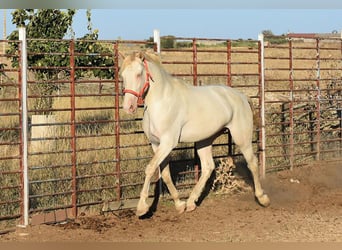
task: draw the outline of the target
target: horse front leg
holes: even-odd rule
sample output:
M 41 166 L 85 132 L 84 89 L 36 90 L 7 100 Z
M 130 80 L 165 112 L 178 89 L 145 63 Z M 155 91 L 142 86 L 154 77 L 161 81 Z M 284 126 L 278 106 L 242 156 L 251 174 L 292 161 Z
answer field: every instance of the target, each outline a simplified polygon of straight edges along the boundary
M 167 159 L 160 164 L 161 174 L 161 176 L 168 189 L 169 192 L 175 203 L 176 210 L 180 213 L 182 213 L 184 212 L 186 207 L 186 203 L 185 201 L 181 201 L 179 197 L 179 194 L 172 180 L 170 170 L 169 160 Z M 155 153 L 158 147 L 158 144 L 154 143 L 152 143 L 152 148 Z
M 168 143 L 164 144 L 161 143 L 155 150 L 155 153 L 152 159 L 146 167 L 145 172 L 145 179 L 142 190 L 141 189 L 140 198 L 137 207 L 136 215 L 141 216 L 145 215 L 148 211 L 149 210 L 149 206 L 146 201 L 148 197 L 149 190 L 151 179 L 153 176 L 156 170 L 159 166 L 170 153 L 173 148 L 173 145 Z
M 172 180 L 169 167 L 169 164 L 168 164 L 163 168 L 162 172 L 162 176 L 163 180 L 167 186 L 168 189 L 175 203 L 176 210 L 180 213 L 182 213 L 184 212 L 186 207 L 186 203 L 185 201 L 181 201 L 179 197 L 179 194 Z

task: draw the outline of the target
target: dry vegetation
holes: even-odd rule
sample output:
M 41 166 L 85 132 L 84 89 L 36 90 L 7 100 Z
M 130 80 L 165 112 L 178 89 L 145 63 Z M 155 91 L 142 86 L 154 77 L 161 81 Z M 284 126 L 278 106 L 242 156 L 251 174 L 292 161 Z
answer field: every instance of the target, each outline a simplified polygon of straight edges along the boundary
M 234 160 L 230 157 L 224 158 L 226 159 L 221 159 L 218 165 L 215 170 L 215 178 L 213 182 L 212 189 L 215 193 L 220 194 L 228 194 L 244 192 L 253 192 L 251 185 L 248 184 L 247 180 L 242 177 L 242 176 L 237 174 L 236 167 Z

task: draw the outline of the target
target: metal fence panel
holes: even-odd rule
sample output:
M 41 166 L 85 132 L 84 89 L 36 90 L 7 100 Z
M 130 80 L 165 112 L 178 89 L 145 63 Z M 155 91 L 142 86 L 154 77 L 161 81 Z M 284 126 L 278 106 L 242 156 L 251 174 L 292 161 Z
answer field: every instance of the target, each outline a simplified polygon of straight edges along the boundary
M 0 142 L 0 230 L 15 226 L 23 211 L 22 189 L 23 181 L 22 170 L 23 166 L 22 159 L 22 136 L 21 95 L 22 91 L 20 81 L 21 81 L 20 68 L 11 66 L 11 62 L 7 57 L 20 59 L 20 49 L 13 54 L 5 54 L 6 49 L 9 45 L 9 41 L 0 40 L 0 45 L 3 49 L 0 55 Z M 15 44 L 20 48 L 20 41 L 10 41 Z
M 337 158 L 341 156 L 341 132 L 342 78 L 342 53 L 342 40 L 322 38 L 302 39 L 287 39 L 280 44 L 268 44 L 265 49 L 265 73 L 266 139 L 266 152 L 267 158 L 266 162 L 269 171 L 300 166 L 314 160 L 324 160 Z

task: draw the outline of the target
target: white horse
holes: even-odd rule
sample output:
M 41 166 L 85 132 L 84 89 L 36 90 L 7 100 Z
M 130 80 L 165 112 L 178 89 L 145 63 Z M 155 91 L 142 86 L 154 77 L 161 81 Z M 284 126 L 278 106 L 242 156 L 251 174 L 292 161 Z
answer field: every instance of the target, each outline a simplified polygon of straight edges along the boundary
M 143 130 L 151 143 L 155 154 L 145 169 L 146 176 L 137 207 L 136 215 L 141 216 L 148 212 L 149 206 L 146 201 L 149 190 L 151 178 L 157 169 L 179 142 L 194 142 L 201 162 L 201 176 L 186 202 L 180 200 L 179 195 L 171 179 L 169 165 L 165 166 L 162 170 L 161 175 L 175 203 L 176 209 L 180 212 L 194 210 L 198 199 L 207 181 L 215 167 L 212 155 L 212 144 L 218 132 L 225 128 L 229 129 L 233 139 L 243 153 L 253 177 L 256 198 L 262 206 L 268 206 L 270 201 L 261 186 L 258 174 L 258 162 L 252 148 L 253 118 L 253 113 L 250 101 L 247 97 L 233 88 L 222 85 L 216 85 L 196 87 L 185 83 L 166 72 L 157 56 L 151 53 L 139 52 L 124 58 L 121 68 L 121 74 L 124 86 L 124 96 L 123 107 L 126 112 L 131 114 L 136 112 L 138 104 L 144 100 Z

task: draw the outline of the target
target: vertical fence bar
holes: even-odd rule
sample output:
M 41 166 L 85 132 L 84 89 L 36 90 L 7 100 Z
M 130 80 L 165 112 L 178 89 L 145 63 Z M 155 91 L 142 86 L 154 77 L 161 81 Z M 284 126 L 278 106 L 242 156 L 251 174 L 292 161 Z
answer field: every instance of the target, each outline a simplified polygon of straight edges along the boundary
M 77 159 L 76 152 L 76 134 L 75 113 L 75 59 L 74 49 L 75 45 L 75 42 L 72 38 L 72 40 L 70 40 L 70 81 L 71 87 L 70 85 L 71 95 L 71 138 L 71 147 L 72 153 L 71 157 L 72 163 L 72 212 L 73 216 L 77 217 L 77 181 L 76 177 L 77 177 L 76 163 Z
M 22 54 L 22 48 L 23 44 L 19 42 L 18 47 L 18 53 L 19 63 L 17 72 L 18 80 L 18 101 L 19 107 L 18 105 L 19 117 L 19 149 L 20 155 L 19 164 L 20 176 L 19 174 L 20 181 L 19 186 L 20 184 L 19 194 L 20 192 L 20 204 L 19 202 L 20 210 L 20 220 L 18 224 L 21 227 L 25 227 L 24 218 L 24 199 L 25 195 L 24 188 L 24 168 L 24 158 L 26 159 L 25 161 L 27 162 L 27 158 L 25 157 L 24 156 L 24 145 L 23 140 L 24 142 L 23 127 L 23 93 L 22 68 L 22 60 L 21 62 Z M 21 39 L 21 33 L 18 38 Z M 2 73 L 1 76 L 2 78 Z
M 316 85 L 317 95 L 316 102 L 317 108 L 316 106 L 317 117 L 316 115 L 317 123 L 316 122 L 317 130 L 317 137 L 316 142 L 317 140 L 316 149 L 317 153 L 316 154 L 316 160 L 320 160 L 320 143 L 321 139 L 320 128 L 320 119 L 321 121 L 320 112 L 321 111 L 320 104 L 320 80 L 321 76 L 320 71 L 320 40 L 318 37 L 316 40 L 316 62 L 317 68 Z
M 159 55 L 160 53 L 160 31 L 158 29 L 154 29 L 153 32 L 154 42 L 156 46 L 155 52 L 156 51 Z
M 264 57 L 265 59 L 264 50 L 264 35 L 259 33 L 258 38 L 258 57 L 259 85 L 259 101 L 260 111 L 259 118 L 260 116 L 259 133 L 259 139 L 260 143 L 259 145 L 260 149 L 259 160 L 260 167 L 259 172 L 261 178 L 263 179 L 265 178 L 266 168 L 266 154 L 265 150 L 266 146 L 265 123 L 265 76 Z
M 195 86 L 199 85 L 197 83 L 198 78 L 197 80 L 197 58 L 198 60 L 197 53 L 197 39 L 194 38 L 193 41 L 193 85 Z
M 227 83 L 226 81 L 227 86 L 231 86 L 232 84 L 231 67 L 231 40 L 227 40 Z
M 29 191 L 28 168 L 28 128 L 27 105 L 27 52 L 26 29 L 23 27 L 19 27 L 19 40 L 21 40 L 21 78 L 20 76 L 21 84 L 21 122 L 22 136 L 21 140 L 22 140 L 21 146 L 22 160 L 21 168 L 22 176 L 22 201 L 23 205 L 22 206 L 21 211 L 23 218 L 20 226 L 27 226 L 29 223 Z
M 339 126 L 339 133 L 340 137 L 339 144 L 339 157 L 341 157 L 342 155 L 342 104 L 339 104 L 340 105 L 336 108 L 338 108 L 337 112 L 338 110 Z M 340 48 L 340 53 L 342 57 L 342 31 L 341 33 Z M 342 91 L 341 89 L 340 91 Z
M 232 81 L 231 64 L 231 40 L 227 40 L 227 53 L 226 57 L 227 63 L 227 83 L 226 81 L 227 86 L 232 86 Z M 232 156 L 233 154 L 233 148 L 232 137 L 230 131 L 228 131 L 228 155 Z
M 4 16 L 3 23 L 3 40 L 6 40 L 7 34 L 6 26 L 7 22 L 7 16 L 6 9 L 4 9 L 3 12 L 3 18 Z M 3 54 L 7 53 L 6 52 L 6 43 L 3 43 L 2 50 L 3 48 Z
M 117 187 L 117 200 L 120 200 L 121 196 L 121 167 L 120 162 L 121 164 L 120 145 L 120 106 L 119 108 L 120 102 L 120 98 L 119 77 L 119 50 L 118 41 L 116 41 L 114 45 L 114 53 L 115 59 L 114 57 L 115 64 L 114 62 L 115 72 L 115 134 L 116 142 L 115 140 L 116 146 L 115 144 L 116 150 L 116 167 Z
M 160 54 L 160 49 L 161 51 L 160 44 L 160 33 L 158 29 L 155 33 L 154 31 L 154 38 L 153 51 L 159 54 Z M 158 192 L 160 196 L 160 194 L 164 194 L 163 187 L 163 181 L 161 175 L 161 170 L 162 169 L 158 168 L 158 184 L 155 184 L 159 186 L 155 188 L 155 196 Z M 159 187 L 159 192 L 158 190 Z
M 290 68 L 289 77 L 290 97 L 289 113 L 290 131 L 290 136 L 289 140 L 290 146 L 290 170 L 293 170 L 294 162 L 294 113 L 293 115 L 294 109 L 294 95 L 293 97 L 294 84 L 293 57 L 292 40 L 290 39 L 288 45 L 289 43 L 289 70 Z
M 195 37 L 193 40 L 193 85 L 196 86 L 197 86 L 197 58 L 198 60 L 197 53 L 197 41 Z M 194 150 L 195 172 L 195 181 L 197 182 L 199 179 L 199 157 L 195 146 L 194 145 Z

